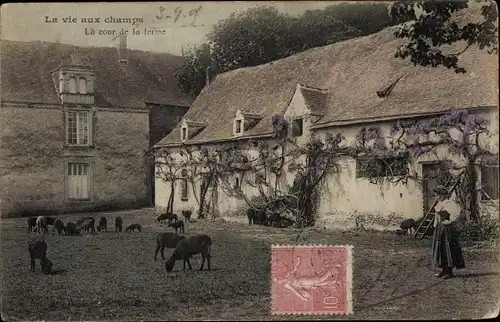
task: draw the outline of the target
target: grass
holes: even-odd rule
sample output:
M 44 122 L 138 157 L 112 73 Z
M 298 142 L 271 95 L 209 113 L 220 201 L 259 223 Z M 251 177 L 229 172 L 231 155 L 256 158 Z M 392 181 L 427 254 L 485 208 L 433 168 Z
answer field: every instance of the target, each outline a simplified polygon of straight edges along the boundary
M 198 221 L 186 225 L 186 235 L 202 232 L 209 234 L 213 239 L 211 271 L 198 271 L 202 256 L 197 255 L 191 261 L 193 271 L 182 272 L 182 262 L 177 262 L 172 273 L 166 274 L 163 260 L 154 261 L 155 239 L 157 233 L 172 230 L 155 222 L 151 209 L 106 213 L 109 228 L 113 229 L 114 217 L 121 215 L 124 219 L 124 226 L 138 222 L 144 227 L 141 233 L 119 233 L 111 232 L 80 236 L 47 236 L 49 258 L 54 262 L 54 275 L 41 275 L 38 261 L 35 275 L 29 272 L 29 256 L 26 245 L 31 235 L 26 232 L 26 219 L 1 219 L 2 316 L 4 320 L 197 320 L 205 319 L 268 320 L 290 319 L 270 315 L 270 265 L 269 250 L 271 244 L 296 243 L 298 230 L 255 226 L 219 221 Z M 417 241 L 391 233 L 355 231 L 351 232 L 321 231 L 310 229 L 301 233 L 297 243 L 354 244 L 353 306 L 355 315 L 333 317 L 339 319 L 455 319 L 478 318 L 484 316 L 498 301 L 499 270 L 498 251 L 493 249 L 465 249 L 466 269 L 457 271 L 457 279 L 443 280 L 435 278 L 430 268 L 430 240 Z M 65 221 L 75 221 L 80 215 L 59 216 Z M 103 214 L 94 213 L 96 221 Z M 169 256 L 172 250 L 166 250 L 165 255 Z

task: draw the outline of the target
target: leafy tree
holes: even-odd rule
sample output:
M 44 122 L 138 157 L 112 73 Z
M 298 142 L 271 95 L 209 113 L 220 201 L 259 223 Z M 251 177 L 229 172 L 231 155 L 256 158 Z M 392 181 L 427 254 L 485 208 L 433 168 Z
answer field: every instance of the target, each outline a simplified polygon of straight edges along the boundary
M 289 31 L 294 21 L 294 19 L 288 15 L 280 12 L 274 7 L 259 7 L 249 9 L 244 12 L 231 14 L 227 19 L 222 20 L 217 24 L 213 26 L 212 32 L 207 35 L 209 40 L 213 45 L 213 57 L 216 64 L 222 71 L 232 70 L 238 68 L 257 65 L 284 57 L 292 53 L 296 36 Z
M 387 12 L 387 4 L 358 3 L 329 6 L 323 10 L 309 10 L 297 18 L 279 11 L 274 7 L 262 7 L 252 8 L 244 12 L 236 13 L 214 25 L 211 32 L 207 36 L 211 48 L 206 44 L 188 53 L 186 62 L 177 73 L 177 78 L 184 91 L 196 95 L 200 92 L 205 83 L 205 68 L 211 66 L 214 72 L 223 72 L 243 67 L 254 66 L 277 60 L 308 49 L 376 32 L 393 23 Z
M 289 31 L 295 35 L 297 39 L 293 48 L 293 52 L 300 52 L 308 49 L 333 43 L 354 37 L 360 33 L 360 30 L 354 26 L 346 24 L 343 21 L 332 15 L 325 14 L 325 10 L 309 10 L 296 20 Z
M 345 3 L 326 7 L 323 11 L 323 15 L 330 17 L 343 22 L 347 26 L 352 26 L 357 32 L 352 36 L 357 37 L 370 34 L 378 31 L 386 27 L 394 24 L 387 11 L 387 5 L 380 3 Z
M 176 77 L 182 90 L 186 93 L 196 96 L 201 91 L 205 85 L 206 79 L 206 68 L 213 66 L 210 50 L 210 46 L 207 44 L 200 45 L 202 46 L 190 48 L 185 56 L 185 62 L 176 72 Z
M 480 49 L 488 48 L 489 53 L 497 53 L 498 49 L 497 40 L 497 13 L 496 4 L 489 0 L 480 0 L 475 2 L 481 5 L 481 14 L 485 21 L 480 22 L 471 22 L 461 26 L 451 19 L 454 13 L 469 7 L 469 2 L 465 0 L 441 1 L 427 0 L 425 1 L 399 1 L 392 3 L 389 7 L 389 14 L 398 22 L 404 22 L 395 33 L 396 37 L 409 39 L 409 42 L 397 48 L 395 56 L 404 59 L 408 57 L 416 65 L 437 67 L 435 66 L 442 65 L 448 68 L 454 68 L 457 73 L 465 73 L 465 69 L 458 66 L 459 55 L 464 52 L 473 44 L 477 44 Z M 462 52 L 445 54 L 439 49 L 442 45 L 454 43 L 465 40 L 466 44 Z

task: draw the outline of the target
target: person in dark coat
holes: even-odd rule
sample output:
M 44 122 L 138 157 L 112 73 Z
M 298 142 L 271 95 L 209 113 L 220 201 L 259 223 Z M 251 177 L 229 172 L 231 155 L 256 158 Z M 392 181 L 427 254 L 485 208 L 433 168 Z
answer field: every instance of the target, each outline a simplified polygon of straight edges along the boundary
M 450 220 L 450 213 L 444 210 L 438 212 L 438 223 L 434 231 L 432 247 L 432 260 L 433 268 L 439 267 L 443 270 L 435 276 L 446 279 L 454 277 L 453 270 L 453 266 L 457 269 L 463 269 L 465 266 L 462 250 L 459 241 L 459 231 L 455 223 Z

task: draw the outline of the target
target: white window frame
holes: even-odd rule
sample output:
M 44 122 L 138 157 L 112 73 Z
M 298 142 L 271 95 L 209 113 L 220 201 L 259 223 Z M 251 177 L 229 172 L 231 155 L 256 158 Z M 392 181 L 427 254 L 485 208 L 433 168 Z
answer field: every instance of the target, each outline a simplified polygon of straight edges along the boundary
M 234 125 L 233 129 L 234 135 L 242 135 L 244 132 L 244 119 L 240 118 L 238 118 L 234 120 Z
M 87 161 L 80 161 L 68 160 L 66 163 L 65 171 L 66 185 L 65 189 L 66 199 L 69 201 L 92 201 L 91 177 L 92 173 L 91 168 L 91 163 Z M 73 183 L 71 177 L 82 177 L 80 178 L 72 178 L 76 181 L 78 180 L 82 181 L 79 184 L 83 185 L 87 189 L 86 195 L 81 193 L 81 196 L 73 195 L 71 191 Z M 86 175 L 70 175 L 69 172 L 78 172 L 80 166 L 83 173 L 86 168 Z
M 92 145 L 92 130 L 93 126 L 92 121 L 92 114 L 93 114 L 91 110 L 81 109 L 68 109 L 65 113 L 66 140 L 66 144 L 69 146 L 88 146 Z M 70 143 L 69 138 L 69 113 L 76 113 L 76 131 L 77 143 Z M 84 112 L 87 113 L 87 143 L 80 143 L 81 139 L 80 136 L 80 127 L 81 125 L 79 121 L 80 119 L 79 115 Z

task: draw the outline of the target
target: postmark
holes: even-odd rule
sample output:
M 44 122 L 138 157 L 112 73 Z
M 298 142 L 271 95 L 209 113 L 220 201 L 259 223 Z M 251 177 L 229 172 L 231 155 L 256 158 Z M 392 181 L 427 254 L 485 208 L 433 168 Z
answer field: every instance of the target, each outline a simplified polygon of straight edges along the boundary
M 315 315 L 352 314 L 352 252 L 353 246 L 349 245 L 271 245 L 271 314 L 276 315 Z

